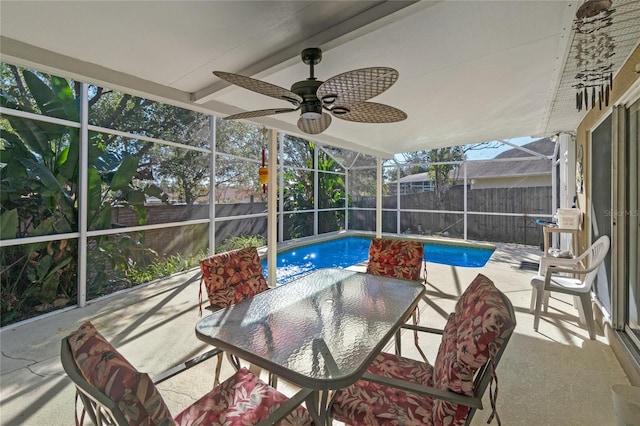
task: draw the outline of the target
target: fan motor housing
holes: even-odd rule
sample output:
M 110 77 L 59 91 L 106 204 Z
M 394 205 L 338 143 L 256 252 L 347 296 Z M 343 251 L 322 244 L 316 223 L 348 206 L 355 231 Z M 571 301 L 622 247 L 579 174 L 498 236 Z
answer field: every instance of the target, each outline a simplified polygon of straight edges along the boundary
M 306 80 L 300 81 L 293 84 L 290 90 L 301 97 L 306 101 L 317 101 L 318 99 L 316 95 L 317 90 L 319 86 L 324 82 L 321 81 L 308 79 Z
M 322 113 L 322 104 L 317 97 L 316 94 L 317 88 L 324 82 L 316 80 L 308 79 L 293 84 L 291 88 L 292 92 L 300 96 L 303 100 L 301 107 L 302 116 L 309 119 L 316 119 L 321 117 Z

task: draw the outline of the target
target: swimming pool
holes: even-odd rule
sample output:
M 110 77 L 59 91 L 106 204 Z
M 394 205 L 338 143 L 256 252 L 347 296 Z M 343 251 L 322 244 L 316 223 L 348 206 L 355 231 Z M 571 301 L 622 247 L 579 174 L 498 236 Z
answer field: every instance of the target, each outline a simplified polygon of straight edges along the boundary
M 366 261 L 368 257 L 368 251 L 371 239 L 366 237 L 349 236 L 332 240 L 314 243 L 294 248 L 278 253 L 277 258 L 277 284 L 285 283 L 298 276 L 321 268 L 334 267 L 340 267 L 345 268 Z M 469 267 L 480 267 L 484 266 L 493 253 L 494 249 L 468 246 L 431 243 L 424 243 L 424 261 L 456 266 Z M 262 263 L 266 274 L 267 263 L 265 258 Z

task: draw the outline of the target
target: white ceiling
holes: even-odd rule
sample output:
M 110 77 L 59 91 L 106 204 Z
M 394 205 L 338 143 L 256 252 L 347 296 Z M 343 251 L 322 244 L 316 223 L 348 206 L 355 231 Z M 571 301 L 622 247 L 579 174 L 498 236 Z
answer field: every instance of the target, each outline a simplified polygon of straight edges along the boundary
M 575 110 L 575 95 L 570 86 L 576 69 L 570 52 L 573 39 L 572 22 L 582 1 L 130 1 L 0 1 L 0 51 L 4 61 L 34 68 L 223 116 L 242 111 L 291 106 L 284 102 L 229 85 L 213 76 L 213 69 L 250 76 L 288 89 L 294 82 L 308 78 L 309 68 L 301 62 L 299 53 L 305 47 L 321 47 L 324 59 L 314 70 L 320 81 L 345 71 L 372 66 L 389 66 L 400 71 L 397 83 L 372 101 L 397 107 L 408 113 L 408 120 L 390 124 L 363 124 L 334 119 L 329 129 L 313 138 L 319 142 L 385 157 L 402 152 L 524 136 L 546 136 L 562 131 L 574 131 L 585 113 Z M 639 2 L 614 1 L 631 4 L 631 30 L 625 27 L 625 40 L 614 56 L 618 67 L 640 40 Z M 300 113 L 296 112 L 254 120 L 259 123 L 301 136 L 296 124 Z

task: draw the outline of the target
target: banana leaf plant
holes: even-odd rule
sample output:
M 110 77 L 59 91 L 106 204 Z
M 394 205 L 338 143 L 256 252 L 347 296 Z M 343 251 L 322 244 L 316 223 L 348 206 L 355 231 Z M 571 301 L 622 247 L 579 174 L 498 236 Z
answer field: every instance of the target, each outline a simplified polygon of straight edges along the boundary
M 7 239 L 78 232 L 80 191 L 79 182 L 80 137 L 78 128 L 7 114 L 1 118 L 0 165 L 0 211 L 1 239 Z M 61 239 L 52 241 L 4 247 L 0 252 L 2 326 L 33 314 L 36 307 L 46 310 L 72 302 L 77 295 L 77 238 Z M 111 228 L 111 211 L 116 204 L 136 211 L 139 225 L 147 219 L 144 204 L 146 194 L 167 199 L 158 186 L 136 184 L 135 176 L 138 168 L 138 158 L 111 152 L 98 133 L 90 132 L 89 141 L 88 187 L 87 192 L 89 230 Z M 20 72 L 14 67 L 14 87 L 0 92 L 0 104 L 3 108 L 33 113 L 77 123 L 79 119 L 79 100 L 68 80 L 59 77 L 47 76 L 27 70 Z M 127 268 L 127 252 L 132 244 L 116 244 L 106 243 L 107 258 L 116 263 L 109 266 L 112 270 Z M 101 286 L 100 279 L 106 279 L 106 274 L 96 273 L 88 285 Z M 100 253 L 105 238 L 96 237 L 94 241 Z M 129 235 L 121 235 L 120 239 L 128 239 Z

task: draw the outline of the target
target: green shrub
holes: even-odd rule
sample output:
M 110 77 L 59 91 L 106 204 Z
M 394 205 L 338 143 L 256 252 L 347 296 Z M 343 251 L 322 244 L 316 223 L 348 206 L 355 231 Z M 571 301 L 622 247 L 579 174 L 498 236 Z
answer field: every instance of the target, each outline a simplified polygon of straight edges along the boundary
M 207 256 L 205 252 L 202 251 L 188 257 L 184 257 L 180 254 L 173 255 L 165 259 L 160 259 L 143 268 L 134 268 L 129 272 L 129 277 L 134 284 L 139 284 L 155 280 L 156 279 L 168 276 L 177 272 L 188 270 L 199 265 L 199 260 Z
M 241 236 L 230 237 L 226 239 L 220 244 L 216 248 L 216 253 L 220 253 L 236 249 L 244 248 L 249 247 L 260 247 L 266 245 L 266 241 L 264 237 L 260 235 L 239 235 Z

